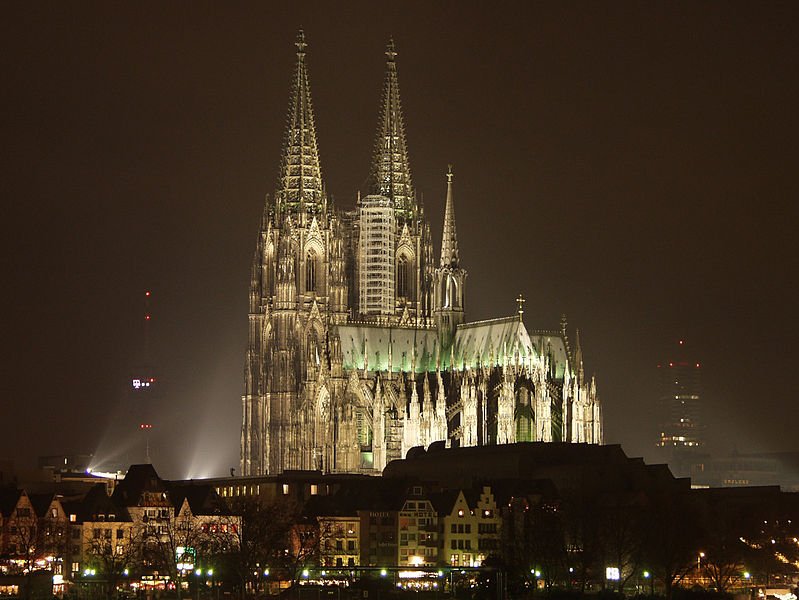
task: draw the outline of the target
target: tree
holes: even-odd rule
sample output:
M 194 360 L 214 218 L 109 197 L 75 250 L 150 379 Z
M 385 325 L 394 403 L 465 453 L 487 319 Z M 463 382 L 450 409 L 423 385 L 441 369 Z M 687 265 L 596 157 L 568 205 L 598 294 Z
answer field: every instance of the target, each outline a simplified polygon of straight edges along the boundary
M 48 556 L 63 559 L 68 544 L 67 527 L 62 515 L 52 515 L 50 507 L 52 496 L 45 498 L 45 504 L 39 506 L 39 515 L 29 496 L 23 491 L 19 497 L 15 508 L 9 521 L 7 543 L 11 555 L 19 561 L 19 571 L 26 577 L 25 597 L 30 599 L 33 572 L 50 566 L 43 567 L 37 564 Z
M 88 542 L 86 552 L 87 563 L 98 571 L 105 583 L 107 598 L 116 593 L 119 583 L 126 573 L 138 565 L 143 537 L 143 528 L 130 522 L 106 522 L 105 526 L 113 526 L 101 529 L 97 527 L 98 536 L 93 533 Z M 105 535 L 106 531 L 110 532 L 110 536 Z
M 644 540 L 644 511 L 641 498 L 620 494 L 614 494 L 605 497 L 597 512 L 601 553 L 604 560 L 600 568 L 601 573 L 603 565 L 616 567 L 619 571 L 619 578 L 617 582 L 617 591 L 622 592 L 630 579 L 639 569 L 641 563 Z
M 693 567 L 699 550 L 700 531 L 697 509 L 689 499 L 688 493 L 675 492 L 663 493 L 654 497 L 645 516 L 647 534 L 643 541 L 643 555 L 654 575 L 662 581 L 666 599 L 670 600 L 675 587 Z
M 601 568 L 602 543 L 597 507 L 599 502 L 597 494 L 590 494 L 581 490 L 570 495 L 563 504 L 564 523 L 567 549 L 570 564 L 574 565 L 574 578 L 578 583 L 580 592 L 585 592 L 588 583 Z
M 263 503 L 256 498 L 244 496 L 236 499 L 232 506 L 232 511 L 240 520 L 240 525 L 234 532 L 235 541 L 226 557 L 226 561 L 229 571 L 235 575 L 239 583 L 239 590 L 242 597 L 248 589 L 257 593 L 264 579 L 264 573 L 269 569 L 273 572 L 284 564 L 288 543 L 290 529 L 297 510 L 294 504 L 283 502 Z
M 192 550 L 195 561 L 199 556 L 212 554 L 214 538 L 206 531 L 190 512 L 182 512 L 176 516 L 172 512 L 170 517 L 156 527 L 151 529 L 145 528 L 143 538 L 143 557 L 146 562 L 156 567 L 159 572 L 166 573 L 175 584 L 177 599 L 182 598 L 184 582 L 191 581 L 190 573 L 197 565 L 192 562 L 191 566 L 183 562 L 186 556 L 190 556 Z

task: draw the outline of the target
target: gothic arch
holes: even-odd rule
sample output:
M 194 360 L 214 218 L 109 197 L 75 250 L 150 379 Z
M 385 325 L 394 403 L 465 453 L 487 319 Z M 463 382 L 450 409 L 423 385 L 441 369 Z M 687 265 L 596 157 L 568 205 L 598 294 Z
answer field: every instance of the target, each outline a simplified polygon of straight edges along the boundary
M 304 271 L 304 288 L 307 293 L 316 293 L 319 287 L 321 275 L 321 261 L 316 251 L 312 248 L 306 252 L 304 259 L 305 268 Z
M 331 414 L 331 396 L 326 386 L 322 384 L 317 395 L 316 412 L 321 418 L 323 423 L 327 423 Z
M 312 251 L 319 257 L 324 257 L 325 253 L 324 247 L 321 238 L 317 236 L 313 236 L 306 239 L 303 247 L 303 251 L 306 255 Z
M 262 292 L 264 296 L 271 296 L 274 292 L 274 281 L 276 265 L 275 256 L 275 247 L 271 238 L 268 238 L 265 245 L 262 266 L 262 271 L 261 275 L 263 288 Z
M 396 294 L 397 298 L 401 298 L 410 299 L 414 297 L 415 269 L 415 262 L 412 254 L 407 247 L 401 247 L 397 254 L 396 263 Z

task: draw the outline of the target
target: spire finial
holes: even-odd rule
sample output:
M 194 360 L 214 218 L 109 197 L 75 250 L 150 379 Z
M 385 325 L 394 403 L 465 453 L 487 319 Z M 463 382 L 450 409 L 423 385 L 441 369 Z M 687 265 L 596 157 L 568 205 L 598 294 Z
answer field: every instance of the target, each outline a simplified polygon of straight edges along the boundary
M 448 164 L 448 170 L 446 175 L 447 177 L 447 184 L 451 184 L 453 180 L 452 164 Z
M 521 293 L 517 297 L 516 301 L 518 305 L 518 309 L 519 319 L 521 322 L 523 319 L 523 312 L 524 314 L 523 306 L 526 301 L 526 300 Z
M 295 44 L 297 48 L 297 53 L 299 57 L 305 54 L 305 48 L 307 47 L 307 43 L 305 41 L 305 37 L 304 32 L 301 28 L 298 32 Z
M 395 43 L 394 45 L 393 37 L 391 37 L 388 42 L 386 51 L 385 53 L 387 57 L 389 62 L 394 62 L 397 55 L 395 48 Z

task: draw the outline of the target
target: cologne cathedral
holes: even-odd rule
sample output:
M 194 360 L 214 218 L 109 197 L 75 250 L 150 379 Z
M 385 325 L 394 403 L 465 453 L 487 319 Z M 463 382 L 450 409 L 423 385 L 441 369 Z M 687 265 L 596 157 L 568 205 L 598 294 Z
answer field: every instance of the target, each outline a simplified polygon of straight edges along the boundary
M 466 270 L 461 263 L 456 229 L 454 183 L 451 168 L 446 174 L 445 212 L 440 254 L 436 259 L 430 227 L 413 187 L 398 86 L 396 52 L 390 42 L 368 188 L 358 195 L 354 210 L 340 211 L 328 200 L 322 176 L 306 62 L 306 44 L 300 32 L 278 180 L 274 196 L 266 199 L 252 265 L 241 443 L 241 474 L 248 475 L 276 474 L 293 469 L 380 474 L 389 461 L 404 457 L 411 448 L 437 443 L 455 447 L 533 441 L 602 443 L 601 411 L 594 380 L 585 377 L 578 334 L 571 345 L 564 320 L 556 330 L 528 330 L 522 321 L 521 296 L 517 315 L 469 323 L 465 317 Z

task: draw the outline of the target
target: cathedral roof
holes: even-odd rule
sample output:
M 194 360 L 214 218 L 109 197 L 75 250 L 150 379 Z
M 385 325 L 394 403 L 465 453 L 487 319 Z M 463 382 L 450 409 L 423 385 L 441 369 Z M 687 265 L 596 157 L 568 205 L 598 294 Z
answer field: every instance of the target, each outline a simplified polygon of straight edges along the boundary
M 523 323 L 518 317 L 514 316 L 470 323 L 466 323 L 459 326 L 455 334 L 453 354 L 455 366 L 501 365 L 507 362 L 514 363 L 518 355 L 519 362 L 524 362 L 538 355 Z
M 390 359 L 392 372 L 410 372 L 415 364 L 415 372 L 434 372 L 437 368 L 448 369 L 452 360 L 455 369 L 515 363 L 518 355 L 518 363 L 526 363 L 530 358 L 547 357 L 555 379 L 563 379 L 568 366 L 568 355 L 565 342 L 560 333 L 549 331 L 535 331 L 530 335 L 522 321 L 516 316 L 459 324 L 454 338 L 452 353 L 446 352 L 441 353 L 437 331 L 432 329 L 418 329 L 403 327 L 390 327 L 368 324 L 354 324 L 340 325 L 334 328 L 340 339 L 344 368 L 374 371 L 388 371 Z
M 569 359 L 566 342 L 561 333 L 549 331 L 534 331 L 530 336 L 531 341 L 538 354 L 549 358 L 550 364 L 550 368 L 553 369 L 555 379 L 563 379 L 567 368 Z
M 414 363 L 416 372 L 435 371 L 439 344 L 437 331 L 429 329 L 394 328 L 371 325 L 359 325 L 352 324 L 337 326 L 337 332 L 340 338 L 344 369 L 365 369 L 376 371 L 387 371 L 389 367 L 389 354 L 391 358 L 391 370 L 395 372 L 412 370 Z

